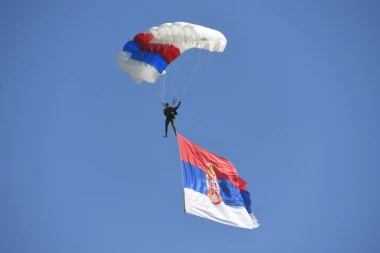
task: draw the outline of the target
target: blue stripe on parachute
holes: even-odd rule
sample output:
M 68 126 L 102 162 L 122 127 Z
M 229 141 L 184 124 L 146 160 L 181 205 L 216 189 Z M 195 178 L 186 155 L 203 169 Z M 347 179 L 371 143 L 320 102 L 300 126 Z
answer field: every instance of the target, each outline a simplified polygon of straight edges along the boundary
M 163 56 L 159 53 L 155 52 L 151 52 L 140 50 L 139 49 L 141 42 L 129 41 L 124 45 L 123 50 L 131 53 L 131 57 L 130 58 L 137 61 L 143 62 L 153 67 L 160 73 L 162 73 L 167 67 L 169 65 Z

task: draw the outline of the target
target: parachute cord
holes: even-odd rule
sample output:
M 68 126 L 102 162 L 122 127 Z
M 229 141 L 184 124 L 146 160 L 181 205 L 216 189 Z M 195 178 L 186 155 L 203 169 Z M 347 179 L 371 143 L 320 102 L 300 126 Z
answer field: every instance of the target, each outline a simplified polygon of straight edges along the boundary
M 157 93 L 158 98 L 162 101 L 160 93 L 155 85 L 155 89 Z
M 166 100 L 165 99 L 165 92 L 167 80 L 168 71 L 169 67 L 166 69 L 166 74 L 165 74 L 163 79 L 164 79 L 163 87 L 162 96 L 162 101 Z
M 165 87 L 167 78 L 167 71 L 166 73 L 161 79 L 159 76 L 159 79 L 161 80 L 157 81 L 156 86 L 154 83 L 153 86 L 154 86 L 158 96 L 161 102 L 165 101 L 164 100 Z M 158 88 L 156 87 L 159 86 Z
M 163 92 L 163 96 L 162 99 L 165 100 L 165 96 L 167 81 L 169 69 L 171 68 L 171 65 L 167 65 L 169 66 L 165 69 L 166 73 L 164 76 Z M 166 51 L 169 47 L 170 46 L 166 44 L 163 45 L 164 50 L 164 54 Z M 166 45 L 166 47 L 164 46 Z
M 205 53 L 207 52 L 203 53 L 202 57 L 199 55 L 201 55 L 203 50 L 200 50 L 200 52 L 198 56 L 196 67 L 191 77 L 187 83 L 185 87 L 185 88 L 181 94 L 178 98 L 179 101 L 183 95 L 184 95 L 186 91 L 193 79 L 195 75 L 199 70 L 201 66 L 204 62 L 205 61 L 204 59 L 205 57 L 203 56 L 207 54 Z
M 201 65 L 201 63 L 202 65 L 204 61 L 200 63 L 199 62 L 199 66 L 197 66 L 188 82 L 187 83 L 185 87 L 185 88 L 181 94 L 178 98 L 178 100 L 182 98 L 187 90 L 187 89 L 191 83 L 194 77 L 199 70 Z
M 177 98 L 179 94 L 178 95 L 179 83 L 178 81 L 176 85 L 175 97 Z M 183 80 L 183 75 L 182 78 Z
M 158 85 L 159 84 L 155 85 L 153 83 L 154 88 L 156 91 L 157 95 L 161 102 L 162 100 L 162 94 L 160 93 L 163 93 L 159 91 L 161 91 L 161 85 Z M 158 89 L 157 85 L 158 86 L 160 87 Z

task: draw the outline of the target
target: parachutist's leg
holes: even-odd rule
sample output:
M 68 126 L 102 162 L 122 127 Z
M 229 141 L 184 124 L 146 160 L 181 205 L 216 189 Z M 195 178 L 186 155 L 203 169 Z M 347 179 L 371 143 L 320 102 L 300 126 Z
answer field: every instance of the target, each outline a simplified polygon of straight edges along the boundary
M 165 133 L 164 137 L 167 137 L 168 135 L 168 129 L 169 121 L 167 118 L 165 121 Z
M 172 119 L 171 122 L 175 135 L 177 135 L 176 131 L 176 127 L 174 123 L 174 119 Z

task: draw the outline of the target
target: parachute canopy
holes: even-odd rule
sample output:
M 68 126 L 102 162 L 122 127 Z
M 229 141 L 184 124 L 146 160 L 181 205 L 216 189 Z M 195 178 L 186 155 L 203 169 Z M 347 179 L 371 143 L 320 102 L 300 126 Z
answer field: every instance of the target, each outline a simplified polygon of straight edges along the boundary
M 226 37 L 219 31 L 199 25 L 183 22 L 176 22 L 174 23 L 164 23 L 159 26 L 149 28 L 146 32 L 142 32 L 136 35 L 133 40 L 129 41 L 124 45 L 123 50 L 118 53 L 115 60 L 118 67 L 131 76 L 138 85 L 143 82 L 154 83 L 160 75 L 166 74 L 165 70 L 173 61 L 187 50 L 195 48 L 206 50 L 213 52 L 223 52 L 227 43 Z

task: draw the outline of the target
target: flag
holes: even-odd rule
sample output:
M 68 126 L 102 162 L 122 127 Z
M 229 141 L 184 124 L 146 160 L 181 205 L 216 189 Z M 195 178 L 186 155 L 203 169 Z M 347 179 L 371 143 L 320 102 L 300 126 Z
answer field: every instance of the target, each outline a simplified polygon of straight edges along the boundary
M 182 167 L 184 191 L 185 212 L 194 215 L 215 221 L 224 224 L 242 228 L 253 229 L 259 226 L 258 222 L 251 210 L 251 200 L 249 191 L 245 187 L 247 182 L 239 177 L 235 167 L 226 159 L 212 153 L 200 147 L 178 134 L 177 135 L 180 152 Z

